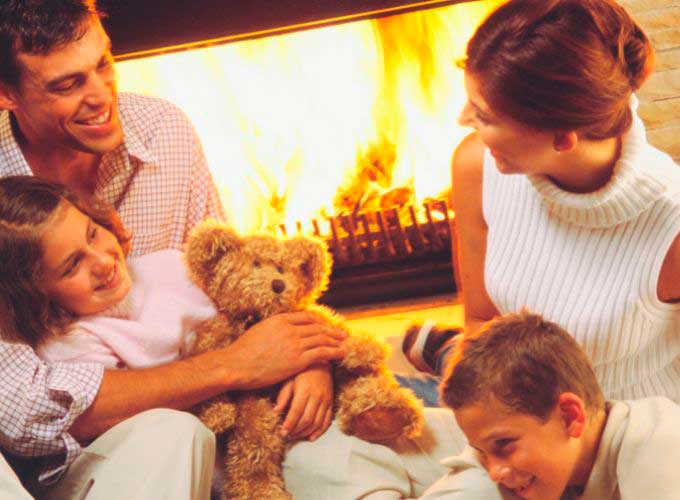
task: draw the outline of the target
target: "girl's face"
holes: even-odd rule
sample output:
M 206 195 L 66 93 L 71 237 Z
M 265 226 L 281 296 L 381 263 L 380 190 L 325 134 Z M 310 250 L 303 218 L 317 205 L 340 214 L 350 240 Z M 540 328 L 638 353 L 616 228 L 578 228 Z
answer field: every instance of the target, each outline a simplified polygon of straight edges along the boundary
M 554 133 L 537 131 L 508 117 L 493 112 L 479 91 L 480 86 L 475 76 L 466 72 L 465 77 L 465 84 L 468 100 L 458 120 L 461 125 L 473 127 L 479 134 L 482 141 L 489 149 L 496 161 L 497 168 L 503 173 L 538 174 L 550 174 L 556 159 L 556 152 L 554 148 Z
M 77 316 L 96 314 L 120 302 L 127 294 L 131 287 L 131 280 L 121 246 L 115 236 L 109 231 L 95 222 L 68 202 L 63 202 L 48 223 L 41 240 L 43 249 L 42 264 L 44 279 L 43 289 L 56 303 Z

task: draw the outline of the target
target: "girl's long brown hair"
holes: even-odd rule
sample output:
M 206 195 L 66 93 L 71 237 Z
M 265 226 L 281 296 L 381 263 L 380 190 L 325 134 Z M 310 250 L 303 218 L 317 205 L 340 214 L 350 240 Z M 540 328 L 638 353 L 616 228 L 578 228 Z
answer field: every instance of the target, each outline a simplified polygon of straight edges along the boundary
M 70 203 L 97 223 L 112 232 L 118 240 L 126 253 L 129 247 L 130 238 L 114 209 L 95 198 L 76 194 L 65 186 L 45 181 L 32 176 L 14 176 L 0 179 L 0 334 L 4 340 L 26 343 L 35 347 L 53 331 L 62 328 L 75 319 L 73 315 L 52 301 L 41 288 L 42 271 L 41 267 L 42 253 L 41 239 L 56 212 L 62 209 L 65 202 Z

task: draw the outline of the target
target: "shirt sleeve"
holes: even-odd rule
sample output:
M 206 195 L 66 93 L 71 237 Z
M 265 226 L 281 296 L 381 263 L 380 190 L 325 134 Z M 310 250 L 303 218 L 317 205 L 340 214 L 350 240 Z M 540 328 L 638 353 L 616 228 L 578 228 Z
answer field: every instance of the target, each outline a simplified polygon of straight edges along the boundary
M 616 462 L 618 485 L 621 500 L 632 500 L 642 498 L 648 498 L 658 500 L 677 500 L 680 494 L 680 475 L 677 468 L 680 463 L 680 407 L 674 402 L 665 398 L 655 397 L 636 401 L 619 403 L 619 407 L 625 404 L 631 407 L 627 422 L 621 426 L 624 430 L 623 436 Z M 617 409 L 616 405 L 609 415 L 608 420 L 613 420 L 612 414 Z
M 520 500 L 515 495 L 498 487 L 490 478 L 477 459 L 474 451 L 469 445 L 458 455 L 444 459 L 441 463 L 451 469 L 449 473 L 429 487 L 419 500 L 433 500 L 437 499 L 458 500 Z
M 56 480 L 64 469 L 74 461 L 82 448 L 68 432 L 74 420 L 92 404 L 100 388 L 104 370 L 102 366 L 92 363 L 73 364 L 67 363 L 48 364 L 39 359 L 29 346 L 2 342 L 0 348 L 0 447 L 18 456 L 31 457 L 50 456 L 45 469 L 40 473 L 39 480 L 44 481 Z

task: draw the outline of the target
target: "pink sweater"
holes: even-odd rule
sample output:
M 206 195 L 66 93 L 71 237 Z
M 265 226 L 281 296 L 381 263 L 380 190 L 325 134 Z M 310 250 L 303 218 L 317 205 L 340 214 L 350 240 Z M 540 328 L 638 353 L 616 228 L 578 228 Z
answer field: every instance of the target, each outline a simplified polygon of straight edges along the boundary
M 213 316 L 215 310 L 209 298 L 189 280 L 181 253 L 176 250 L 164 250 L 128 260 L 128 265 L 133 283 L 132 290 L 122 302 L 100 314 L 81 318 L 64 335 L 50 339 L 37 348 L 38 355 L 47 361 L 98 362 L 109 368 L 137 368 L 153 366 L 178 359 L 193 339 L 193 330 L 198 323 Z

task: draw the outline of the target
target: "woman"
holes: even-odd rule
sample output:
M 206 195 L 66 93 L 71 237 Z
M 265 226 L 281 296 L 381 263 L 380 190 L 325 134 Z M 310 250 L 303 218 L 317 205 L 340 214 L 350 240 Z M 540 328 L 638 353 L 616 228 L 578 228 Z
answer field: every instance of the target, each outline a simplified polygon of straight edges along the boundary
M 473 331 L 490 318 L 526 307 L 571 332 L 588 354 L 607 398 L 629 399 L 662 394 L 680 403 L 680 169 L 670 158 L 647 143 L 643 124 L 636 114 L 637 100 L 633 94 L 650 74 L 654 57 L 649 40 L 621 6 L 610 0 L 527 0 L 505 3 L 482 24 L 469 43 L 464 69 L 468 101 L 459 121 L 476 129 L 455 151 L 452 167 L 454 208 L 457 214 L 457 254 L 466 315 L 466 331 Z M 430 339 L 429 349 L 447 352 L 436 339 Z M 424 339 L 407 339 L 411 345 L 426 345 Z

